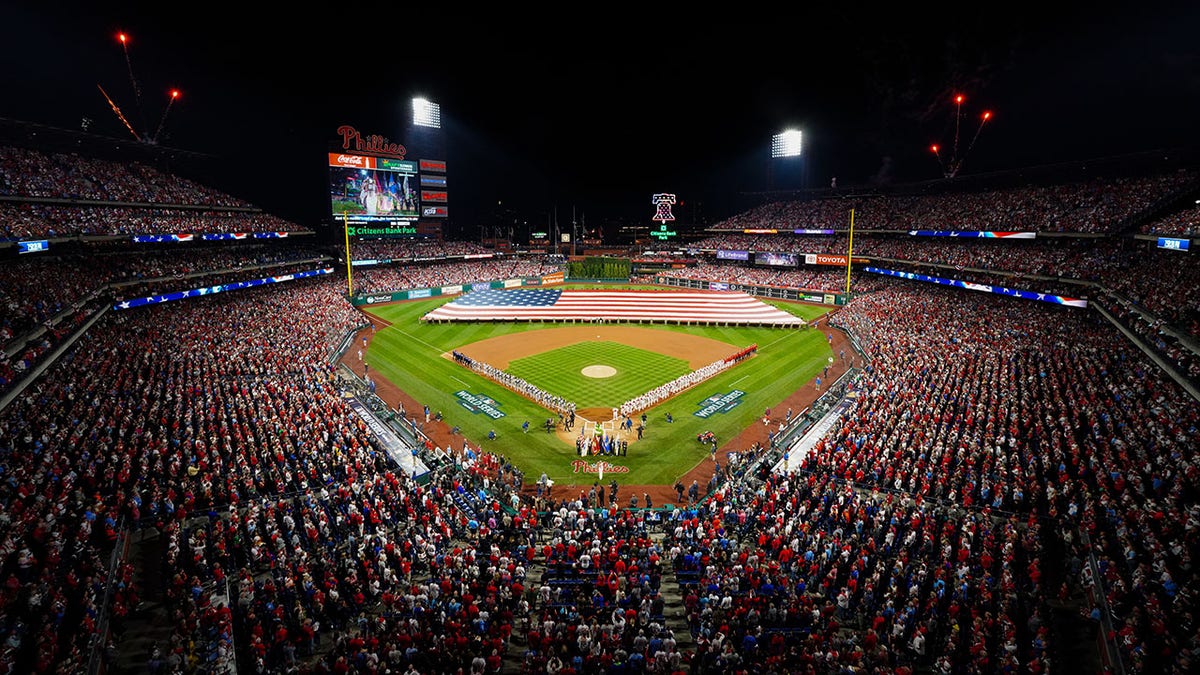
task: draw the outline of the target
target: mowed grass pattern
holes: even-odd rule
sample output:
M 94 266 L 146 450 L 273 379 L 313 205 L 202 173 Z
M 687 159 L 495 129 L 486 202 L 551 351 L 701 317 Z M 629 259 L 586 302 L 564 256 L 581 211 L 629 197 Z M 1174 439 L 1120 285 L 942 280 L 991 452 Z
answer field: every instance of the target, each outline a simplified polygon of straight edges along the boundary
M 690 372 L 689 364 L 684 360 L 618 343 L 603 341 L 588 341 L 512 361 L 506 370 L 543 390 L 575 402 L 578 408 L 605 407 L 617 407 L 625 401 Z M 587 366 L 606 365 L 618 371 L 610 377 L 596 378 L 584 375 L 581 371 Z
M 543 471 L 560 485 L 590 485 L 595 475 L 573 473 L 574 446 L 538 429 L 537 424 L 554 415 L 537 404 L 443 357 L 444 353 L 486 338 L 557 327 L 570 324 L 501 322 L 422 324 L 419 317 L 453 298 L 437 298 L 363 308 L 393 325 L 378 332 L 365 356 L 373 376 L 384 377 L 433 410 L 442 412 L 449 425 L 458 425 L 471 444 L 504 455 L 534 481 Z M 654 325 L 666 334 L 687 333 L 715 339 L 737 347 L 759 344 L 758 355 L 688 391 L 647 411 L 648 423 L 644 439 L 630 445 L 629 455 L 616 462 L 631 468 L 620 480 L 625 484 L 669 484 L 708 457 L 707 448 L 696 441 L 697 434 L 711 429 L 722 443 L 737 434 L 749 424 L 760 423 L 763 409 L 777 404 L 820 372 L 831 353 L 822 330 Z M 693 416 L 705 397 L 737 389 L 747 392 L 740 405 L 730 412 L 703 419 Z M 460 389 L 494 398 L 506 416 L 496 421 L 461 407 L 454 393 Z M 826 307 L 796 303 L 771 302 L 812 320 L 828 311 Z M 526 435 L 520 429 L 525 419 L 534 427 Z M 489 429 L 499 434 L 495 441 L 486 440 Z M 664 422 L 667 411 L 675 417 L 672 425 Z

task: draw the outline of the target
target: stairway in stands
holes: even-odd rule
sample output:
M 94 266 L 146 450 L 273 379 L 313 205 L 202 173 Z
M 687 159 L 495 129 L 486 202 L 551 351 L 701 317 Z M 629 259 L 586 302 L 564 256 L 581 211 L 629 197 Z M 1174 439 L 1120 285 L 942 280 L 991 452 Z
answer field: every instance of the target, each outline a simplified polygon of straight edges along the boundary
M 663 611 L 664 625 L 673 632 L 679 652 L 685 652 L 694 650 L 697 644 L 687 621 L 687 610 L 684 604 L 684 598 L 685 590 L 678 577 L 672 569 L 664 569 L 662 580 L 659 591 L 664 600 L 664 607 Z M 651 539 L 658 547 L 665 560 L 665 552 L 663 544 L 666 535 L 661 532 L 651 534 Z M 671 565 L 668 561 L 665 565 Z
M 687 613 L 683 603 L 684 590 L 676 578 L 672 570 L 664 568 L 661 584 L 659 591 L 664 600 L 663 617 L 663 624 L 673 632 L 679 652 L 685 652 L 695 649 L 696 642 L 687 623 Z M 524 672 L 524 658 L 528 646 L 523 632 L 518 625 L 509 641 L 501 672 L 505 674 L 516 674 Z M 537 562 L 527 568 L 525 585 L 531 606 L 537 611 L 537 589 L 541 586 L 546 570 L 545 562 Z M 661 532 L 651 532 L 650 538 L 663 554 L 662 545 L 665 535 Z

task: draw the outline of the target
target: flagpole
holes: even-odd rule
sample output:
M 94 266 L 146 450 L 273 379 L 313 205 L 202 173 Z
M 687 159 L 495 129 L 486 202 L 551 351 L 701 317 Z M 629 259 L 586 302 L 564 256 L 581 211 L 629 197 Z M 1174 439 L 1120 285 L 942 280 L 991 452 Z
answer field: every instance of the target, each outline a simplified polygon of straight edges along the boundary
M 850 211 L 849 245 L 847 254 L 846 273 L 846 294 L 849 295 L 851 291 L 851 265 L 853 249 L 854 217 L 854 211 L 853 207 Z
M 345 251 L 347 270 L 347 296 L 353 297 L 352 264 L 347 214 L 343 212 L 343 219 L 345 239 Z

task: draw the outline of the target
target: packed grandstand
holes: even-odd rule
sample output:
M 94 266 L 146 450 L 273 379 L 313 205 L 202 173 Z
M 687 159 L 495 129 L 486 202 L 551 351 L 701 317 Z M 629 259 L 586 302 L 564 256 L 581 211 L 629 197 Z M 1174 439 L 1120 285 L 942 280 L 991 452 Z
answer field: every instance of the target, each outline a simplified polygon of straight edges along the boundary
M 306 673 L 1041 673 L 1095 668 L 1128 673 L 1194 672 L 1200 638 L 1197 620 L 1200 464 L 1200 268 L 1187 253 L 1155 249 L 1154 236 L 1190 237 L 1199 223 L 1200 172 L 1184 165 L 1127 175 L 969 189 L 779 196 L 709 228 L 672 276 L 688 280 L 843 293 L 845 268 L 768 268 L 716 258 L 721 249 L 843 255 L 850 245 L 844 214 L 855 210 L 854 254 L 887 268 L 1089 300 L 1087 310 L 943 287 L 854 269 L 850 301 L 831 312 L 828 324 L 850 337 L 865 365 L 831 397 L 854 393 L 802 460 L 780 465 L 775 447 L 664 508 L 627 508 L 607 481 L 584 493 L 547 491 L 497 452 L 431 451 L 410 423 L 414 451 L 433 469 L 420 481 L 395 463 L 348 401 L 365 383 L 339 367 L 339 354 L 368 321 L 347 299 L 342 274 L 301 275 L 343 265 L 339 245 L 220 191 L 143 163 L 10 144 L 0 148 L 0 328 L 1 672 Z M 476 242 L 381 240 L 362 243 L 362 256 L 396 262 L 361 269 L 355 284 L 370 294 L 543 274 L 563 268 L 546 254 L 496 255 Z M 294 275 L 290 281 L 122 311 L 112 308 L 129 299 Z M 1052 233 L 1022 240 L 922 238 L 907 231 L 924 229 Z M 130 235 L 288 233 L 286 237 L 131 244 Z M 50 251 L 18 256 L 17 241 L 50 239 Z M 836 228 L 832 236 L 792 234 L 807 228 Z

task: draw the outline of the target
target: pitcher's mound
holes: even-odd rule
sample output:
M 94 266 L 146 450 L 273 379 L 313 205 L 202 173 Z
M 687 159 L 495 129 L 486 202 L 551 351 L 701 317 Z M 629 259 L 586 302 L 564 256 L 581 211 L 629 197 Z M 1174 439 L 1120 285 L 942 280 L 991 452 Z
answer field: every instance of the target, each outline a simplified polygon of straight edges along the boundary
M 605 365 L 591 365 L 582 369 L 581 372 L 584 376 L 594 378 L 605 378 L 614 376 L 617 372 L 615 368 Z

